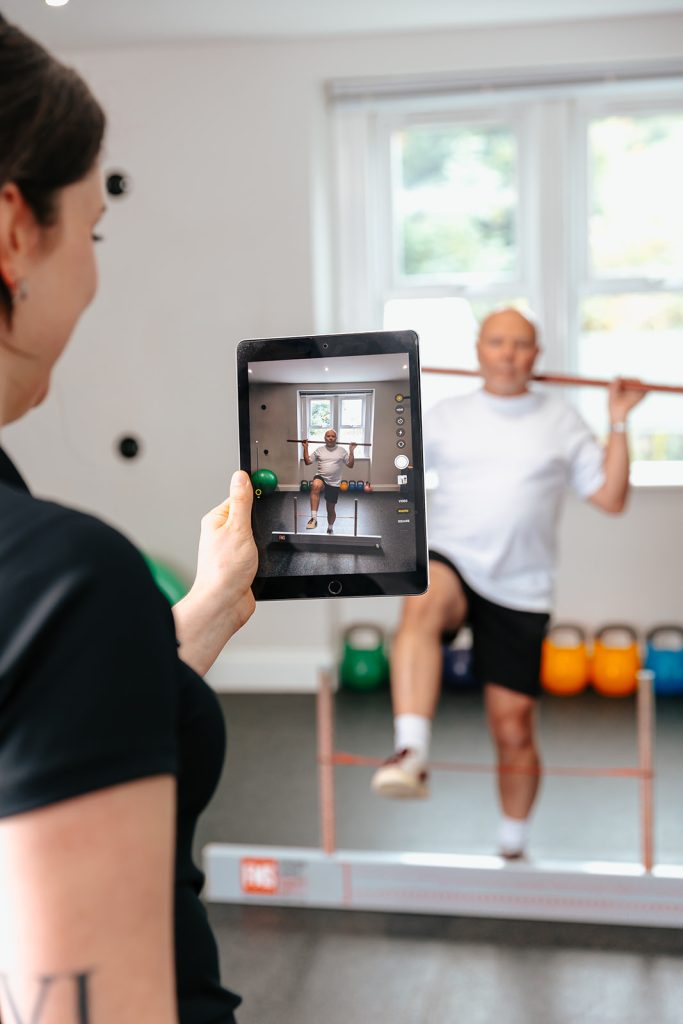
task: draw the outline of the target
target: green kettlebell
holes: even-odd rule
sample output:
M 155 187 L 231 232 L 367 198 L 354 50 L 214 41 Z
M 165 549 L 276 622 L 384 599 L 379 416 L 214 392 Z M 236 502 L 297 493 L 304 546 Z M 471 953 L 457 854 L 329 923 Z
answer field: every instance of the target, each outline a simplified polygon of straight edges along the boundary
M 345 632 L 343 640 L 344 644 L 343 656 L 340 666 L 340 682 L 343 687 L 360 692 L 373 691 L 387 684 L 389 677 L 389 666 L 384 647 L 384 633 L 378 626 L 373 625 L 357 624 L 349 627 Z

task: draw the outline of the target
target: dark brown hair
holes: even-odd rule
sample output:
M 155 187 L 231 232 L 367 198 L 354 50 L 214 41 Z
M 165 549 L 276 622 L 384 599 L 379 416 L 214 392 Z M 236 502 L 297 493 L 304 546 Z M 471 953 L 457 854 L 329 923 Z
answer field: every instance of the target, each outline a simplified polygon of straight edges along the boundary
M 19 188 L 39 224 L 49 227 L 57 218 L 57 191 L 84 178 L 93 167 L 101 148 L 105 125 L 104 113 L 85 83 L 76 72 L 57 61 L 40 45 L 4 19 L 0 13 L 0 186 L 12 181 Z M 0 275 L 0 317 L 11 323 L 12 298 L 8 285 Z

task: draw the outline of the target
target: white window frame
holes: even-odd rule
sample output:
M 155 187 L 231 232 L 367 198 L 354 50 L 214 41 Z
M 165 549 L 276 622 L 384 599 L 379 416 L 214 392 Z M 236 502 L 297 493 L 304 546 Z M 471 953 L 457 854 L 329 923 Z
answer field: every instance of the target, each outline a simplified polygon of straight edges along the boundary
M 310 422 L 310 401 L 315 398 L 330 398 L 332 402 L 332 425 L 329 429 L 334 429 L 340 438 L 341 424 L 341 408 L 343 399 L 363 399 L 363 441 L 368 444 L 372 444 L 375 390 L 371 388 L 363 388 L 329 389 L 317 388 L 315 389 L 299 389 L 298 397 L 299 436 L 307 439 Z
M 334 166 L 336 170 L 334 222 L 336 242 L 337 328 L 342 331 L 382 329 L 384 302 L 395 298 L 465 296 L 503 301 L 513 293 L 525 295 L 541 323 L 543 352 L 538 367 L 573 373 L 577 371 L 580 308 L 582 296 L 612 292 L 682 290 L 683 280 L 640 277 L 593 281 L 588 272 L 587 128 L 591 118 L 621 112 L 654 112 L 683 109 L 683 74 L 663 67 L 642 68 L 643 78 L 620 81 L 617 69 L 610 72 L 616 81 L 601 81 L 597 68 L 593 80 L 586 80 L 559 84 L 544 82 L 540 71 L 535 86 L 477 93 L 476 80 L 463 92 L 440 96 L 435 88 L 429 95 L 411 95 L 406 85 L 344 100 L 334 108 L 333 130 Z M 456 281 L 411 285 L 396 279 L 392 240 L 390 142 L 393 131 L 410 124 L 483 122 L 487 119 L 514 125 L 518 140 L 519 194 L 521 214 L 518 224 L 520 281 L 499 284 Z M 654 462 L 634 465 L 633 483 L 683 486 L 683 461 L 661 464 L 662 474 L 638 473 L 637 467 L 651 467 Z
M 591 120 L 621 115 L 654 115 L 668 111 L 675 113 L 683 113 L 683 83 L 677 96 L 661 94 L 659 89 L 656 96 L 635 96 L 629 101 L 622 96 L 602 100 L 592 99 L 577 103 L 575 115 L 574 148 L 576 155 L 576 174 L 579 184 L 577 195 L 580 205 L 576 223 L 584 229 L 580 235 L 577 250 L 579 273 L 579 285 L 583 295 L 620 294 L 626 292 L 665 292 L 683 289 L 683 275 L 666 277 L 661 275 L 596 275 L 591 272 L 589 251 L 588 222 L 589 213 L 588 204 L 590 193 L 588 131 Z

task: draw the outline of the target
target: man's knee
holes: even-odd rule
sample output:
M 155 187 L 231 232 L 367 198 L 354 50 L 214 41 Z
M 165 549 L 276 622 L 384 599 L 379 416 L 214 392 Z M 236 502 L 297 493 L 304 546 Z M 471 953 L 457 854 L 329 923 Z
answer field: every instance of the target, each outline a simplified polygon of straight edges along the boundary
M 507 755 L 513 755 L 535 747 L 535 735 L 533 711 L 528 709 L 492 716 L 490 722 L 493 738 L 500 752 Z
M 311 486 L 311 491 L 316 492 L 314 493 L 320 494 L 324 487 L 324 482 L 319 479 L 313 479 Z
M 399 626 L 399 632 L 420 632 L 439 636 L 446 630 L 446 615 L 444 610 L 435 602 L 429 599 L 429 595 L 422 595 L 407 598 L 404 603 L 401 620 Z

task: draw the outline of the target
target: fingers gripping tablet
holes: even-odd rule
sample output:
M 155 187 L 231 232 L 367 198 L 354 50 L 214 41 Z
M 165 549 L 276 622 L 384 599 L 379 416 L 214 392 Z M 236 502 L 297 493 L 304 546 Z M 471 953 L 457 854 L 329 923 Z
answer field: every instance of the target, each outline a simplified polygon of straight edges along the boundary
M 414 331 L 403 331 L 242 341 L 237 352 L 241 467 L 250 473 L 254 489 L 253 527 L 259 552 L 259 568 L 253 587 L 256 599 L 413 594 L 422 593 L 428 586 L 418 340 Z

